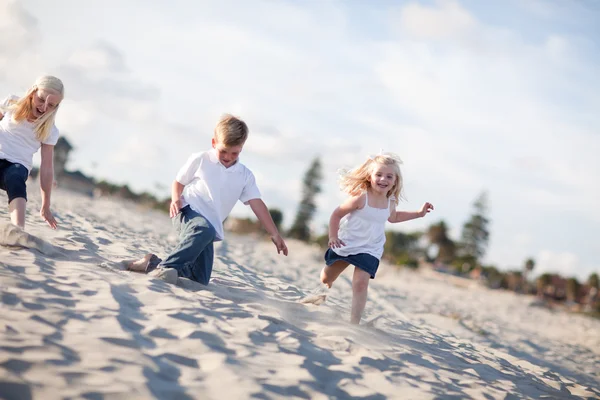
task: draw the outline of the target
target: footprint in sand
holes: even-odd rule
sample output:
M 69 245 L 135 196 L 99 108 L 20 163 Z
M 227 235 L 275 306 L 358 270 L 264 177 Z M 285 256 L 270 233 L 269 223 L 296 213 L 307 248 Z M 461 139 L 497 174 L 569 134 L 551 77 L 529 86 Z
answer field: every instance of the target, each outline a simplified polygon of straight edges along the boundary
M 24 231 L 20 228 L 9 223 L 2 223 L 0 226 L 0 245 L 21 247 L 36 250 L 47 256 L 58 255 L 60 254 L 60 250 L 51 244 L 39 238 Z
M 304 304 L 310 304 L 318 306 L 319 305 L 325 302 L 326 300 L 327 295 L 323 294 L 319 295 L 310 295 L 300 300 L 299 303 Z
M 310 293 L 310 294 L 299 301 L 299 303 L 304 304 L 320 305 L 326 301 L 328 289 L 325 285 L 320 285 Z
M 381 315 L 378 315 L 369 320 L 364 322 L 364 325 L 369 327 L 373 327 L 375 326 L 375 322 L 379 320 L 379 319 L 383 317 L 383 315 L 379 314 Z

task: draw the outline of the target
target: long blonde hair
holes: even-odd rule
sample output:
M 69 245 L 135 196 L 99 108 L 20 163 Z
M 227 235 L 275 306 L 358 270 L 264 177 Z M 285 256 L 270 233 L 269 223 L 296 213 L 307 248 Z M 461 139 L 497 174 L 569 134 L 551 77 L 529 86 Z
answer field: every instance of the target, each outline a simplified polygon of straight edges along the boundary
M 64 86 L 61 80 L 53 76 L 46 75 L 38 78 L 35 83 L 27 92 L 23 97 L 17 100 L 12 100 L 8 108 L 13 114 L 12 119 L 16 124 L 29 118 L 33 113 L 32 106 L 32 96 L 36 93 L 39 88 L 56 92 L 61 96 L 61 102 L 64 97 Z M 55 121 L 55 118 L 60 102 L 53 110 L 44 114 L 33 122 L 37 140 L 43 142 L 48 139 Z
M 370 157 L 362 164 L 356 168 L 348 171 L 342 170 L 340 176 L 340 189 L 352 196 L 358 196 L 367 190 L 371 185 L 371 175 L 376 164 L 392 166 L 396 177 L 395 181 L 392 187 L 386 194 L 388 198 L 392 196 L 398 201 L 403 197 L 403 181 L 400 169 L 402 161 L 395 153 L 382 153 L 378 155 Z

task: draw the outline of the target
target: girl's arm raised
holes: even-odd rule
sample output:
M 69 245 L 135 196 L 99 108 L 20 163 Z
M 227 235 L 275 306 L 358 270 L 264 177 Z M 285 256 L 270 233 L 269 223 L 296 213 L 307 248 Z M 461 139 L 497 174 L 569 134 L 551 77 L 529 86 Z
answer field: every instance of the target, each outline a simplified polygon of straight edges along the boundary
M 329 240 L 328 245 L 332 248 L 338 248 L 346 245 L 337 237 L 341 219 L 346 215 L 355 210 L 363 208 L 365 206 L 366 198 L 366 194 L 351 197 L 334 210 L 330 218 L 329 227 Z
M 434 209 L 433 205 L 429 202 L 425 202 L 420 211 L 392 211 L 388 220 L 391 223 L 396 223 L 410 220 L 418 218 L 423 217 L 428 213 Z

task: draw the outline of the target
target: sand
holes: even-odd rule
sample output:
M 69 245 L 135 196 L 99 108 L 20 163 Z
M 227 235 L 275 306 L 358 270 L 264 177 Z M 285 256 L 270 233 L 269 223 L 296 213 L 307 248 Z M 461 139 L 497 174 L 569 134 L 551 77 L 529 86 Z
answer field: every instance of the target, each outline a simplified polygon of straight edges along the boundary
M 316 291 L 323 256 L 318 249 L 298 242 L 288 241 L 289 257 L 278 256 L 272 243 L 248 236 L 228 235 L 227 240 L 217 245 L 213 279 L 208 287 L 180 278 L 176 286 L 138 273 L 124 271 L 120 261 L 140 257 L 150 251 L 164 257 L 175 241 L 168 215 L 107 199 L 94 200 L 58 190 L 52 197 L 60 229 L 52 232 L 38 217 L 40 200 L 32 189 L 25 236 L 6 225 L 8 218 L 5 205 L 0 210 L 0 398 L 17 399 L 87 398 L 132 399 L 360 398 L 439 399 L 600 398 L 600 321 L 585 316 L 552 311 L 538 305 L 534 298 L 484 288 L 478 285 L 459 285 L 435 275 L 401 270 L 384 264 L 370 287 L 363 325 L 355 326 L 348 324 L 351 294 L 349 270 L 340 277 L 320 306 L 299 303 Z M 1 193 L 0 202 L 6 205 L 6 195 Z

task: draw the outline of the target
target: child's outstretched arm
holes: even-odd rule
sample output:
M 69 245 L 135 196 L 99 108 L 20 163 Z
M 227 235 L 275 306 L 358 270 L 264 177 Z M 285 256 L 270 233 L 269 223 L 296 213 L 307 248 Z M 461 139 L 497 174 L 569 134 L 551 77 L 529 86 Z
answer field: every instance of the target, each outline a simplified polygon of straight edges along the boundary
M 391 223 L 396 223 L 410 220 L 418 218 L 423 217 L 428 213 L 434 209 L 433 205 L 429 202 L 425 202 L 419 211 L 392 211 L 388 220 Z
M 360 195 L 358 196 L 354 196 L 348 199 L 333 211 L 329 223 L 329 239 L 328 246 L 331 248 L 338 248 L 346 245 L 344 242 L 338 238 L 338 233 L 341 219 L 346 215 L 353 211 L 364 207 L 366 200 L 366 195 Z
M 282 251 L 285 256 L 289 255 L 287 247 L 276 226 L 271 216 L 265 203 L 260 199 L 253 199 L 248 201 L 248 205 L 249 204 L 253 212 L 261 223 L 270 236 L 272 241 L 275 245 L 279 255 Z
M 40 176 L 40 186 L 42 198 L 42 206 L 40 210 L 40 215 L 52 229 L 57 229 L 57 223 L 50 209 L 51 200 L 51 192 L 54 179 L 54 167 L 53 163 L 54 151 L 54 145 L 42 144 L 41 147 L 41 160 L 39 176 Z

